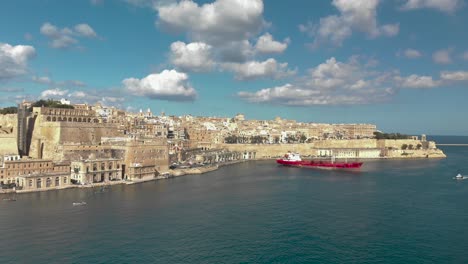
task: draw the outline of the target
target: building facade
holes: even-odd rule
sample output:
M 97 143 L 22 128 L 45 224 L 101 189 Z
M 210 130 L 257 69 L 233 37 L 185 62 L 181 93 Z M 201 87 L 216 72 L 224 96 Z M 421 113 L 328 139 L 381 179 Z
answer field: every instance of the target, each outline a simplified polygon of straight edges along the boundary
M 71 164 L 71 178 L 74 183 L 85 185 L 88 184 L 107 182 L 111 181 L 122 180 L 123 160 L 121 159 L 90 159 L 92 160 L 73 161 Z

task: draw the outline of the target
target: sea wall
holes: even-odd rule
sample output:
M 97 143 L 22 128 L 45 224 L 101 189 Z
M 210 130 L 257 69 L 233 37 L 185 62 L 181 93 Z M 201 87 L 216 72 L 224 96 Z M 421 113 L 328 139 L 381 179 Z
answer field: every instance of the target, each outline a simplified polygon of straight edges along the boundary
M 415 148 L 419 145 L 432 146 L 434 142 L 427 142 L 425 143 L 418 140 L 386 140 L 364 139 L 362 140 L 330 140 L 316 141 L 306 144 L 220 144 L 215 147 L 220 148 L 225 148 L 231 151 L 248 152 L 256 152 L 256 158 L 260 159 L 280 157 L 289 151 L 301 153 L 303 155 L 318 155 L 318 150 L 335 149 L 381 149 L 383 158 L 441 158 L 446 156 L 441 150 L 435 148 L 431 148 L 416 150 L 401 150 L 402 146 L 406 144 L 407 146 L 411 145 Z

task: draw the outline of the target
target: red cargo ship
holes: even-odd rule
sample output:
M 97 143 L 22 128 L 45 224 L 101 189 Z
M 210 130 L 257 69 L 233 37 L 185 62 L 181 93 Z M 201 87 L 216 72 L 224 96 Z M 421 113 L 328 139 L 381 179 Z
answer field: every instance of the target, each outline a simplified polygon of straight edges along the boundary
M 282 159 L 278 159 L 275 161 L 279 164 L 287 166 L 306 167 L 314 168 L 337 169 L 357 169 L 361 167 L 363 163 L 361 162 L 344 162 L 324 161 L 302 160 L 299 154 L 295 153 L 288 153 Z

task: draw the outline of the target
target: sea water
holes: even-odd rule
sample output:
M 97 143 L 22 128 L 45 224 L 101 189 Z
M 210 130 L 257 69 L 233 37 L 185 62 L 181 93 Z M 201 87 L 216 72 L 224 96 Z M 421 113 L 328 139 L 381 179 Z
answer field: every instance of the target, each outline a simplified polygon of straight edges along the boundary
M 459 181 L 452 179 L 457 173 L 468 174 L 468 147 L 441 147 L 448 157 L 444 159 L 392 160 L 366 161 L 361 170 L 354 172 L 278 167 L 274 161 L 249 162 L 222 168 L 214 172 L 128 186 L 124 185 L 114 186 L 103 192 L 90 189 L 74 189 L 16 195 L 16 202 L 0 201 L 0 263 L 468 263 L 468 181 Z M 87 202 L 84 206 L 72 206 L 73 202 Z

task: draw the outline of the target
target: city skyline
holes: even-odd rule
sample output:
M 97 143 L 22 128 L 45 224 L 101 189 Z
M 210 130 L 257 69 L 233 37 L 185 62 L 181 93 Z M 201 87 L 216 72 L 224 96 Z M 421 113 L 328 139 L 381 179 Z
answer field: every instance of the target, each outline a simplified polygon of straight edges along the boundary
M 468 125 L 460 121 L 468 109 L 464 101 L 468 94 L 468 37 L 463 29 L 467 23 L 465 2 L 460 0 L 416 1 L 412 0 L 392 1 L 295 1 L 291 3 L 255 0 L 166 1 L 123 0 L 68 1 L 4 1 L 0 13 L 0 107 L 10 106 L 21 100 L 66 98 L 75 103 L 101 103 L 133 111 L 150 108 L 156 113 L 162 111 L 176 115 L 233 116 L 237 113 L 244 113 L 248 119 L 272 119 L 276 116 L 306 122 L 329 123 L 372 123 L 385 132 L 468 135 Z

